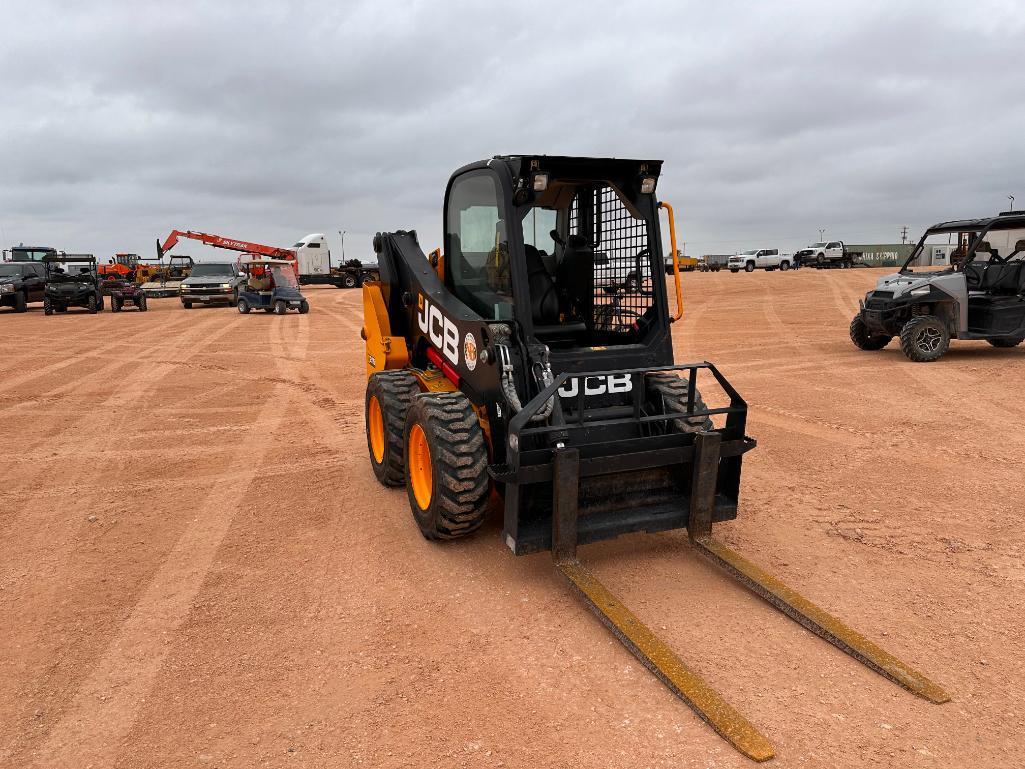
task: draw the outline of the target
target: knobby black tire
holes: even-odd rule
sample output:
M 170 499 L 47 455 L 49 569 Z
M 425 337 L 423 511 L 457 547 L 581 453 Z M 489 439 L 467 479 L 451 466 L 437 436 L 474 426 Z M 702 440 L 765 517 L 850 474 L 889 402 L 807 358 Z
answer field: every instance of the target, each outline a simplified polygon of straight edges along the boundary
M 950 337 L 945 325 L 939 318 L 929 315 L 915 316 L 905 324 L 901 331 L 900 340 L 902 350 L 908 359 L 914 362 L 931 362 L 940 358 L 949 348 Z M 921 349 L 918 344 L 918 338 L 922 331 L 931 326 L 939 335 L 938 347 L 934 350 L 926 351 Z
M 852 319 L 849 329 L 849 334 L 852 341 L 855 346 L 862 350 L 869 351 L 875 351 L 880 350 L 886 347 L 893 338 L 887 335 L 872 335 L 859 314 Z
M 689 379 L 670 372 L 647 373 L 645 380 L 649 402 L 661 409 L 660 413 L 674 413 L 687 414 Z M 712 430 L 714 426 L 711 418 L 707 416 L 690 417 L 672 420 L 667 423 L 669 432 L 688 433 L 695 433 L 702 430 Z M 699 390 L 695 388 L 694 410 L 703 410 L 707 408 Z
M 404 438 L 405 423 L 407 412 L 413 400 L 420 392 L 416 377 L 406 370 L 394 370 L 376 373 L 369 379 L 365 397 L 365 420 L 368 452 L 375 476 L 382 485 L 395 487 L 403 485 L 405 481 Z M 380 464 L 375 460 L 370 437 L 369 411 L 371 398 L 376 396 L 381 409 L 385 433 L 384 455 Z
M 419 424 L 425 435 L 430 450 L 433 481 L 431 501 L 426 510 L 419 507 L 412 488 L 412 483 L 407 480 L 407 494 L 414 517 L 424 537 L 430 540 L 448 540 L 465 536 L 480 528 L 486 517 L 490 488 L 487 470 L 488 458 L 487 447 L 478 418 L 469 401 L 461 392 L 422 394 L 415 398 L 406 417 L 405 434 L 405 460 L 408 469 L 408 437 L 413 425 Z

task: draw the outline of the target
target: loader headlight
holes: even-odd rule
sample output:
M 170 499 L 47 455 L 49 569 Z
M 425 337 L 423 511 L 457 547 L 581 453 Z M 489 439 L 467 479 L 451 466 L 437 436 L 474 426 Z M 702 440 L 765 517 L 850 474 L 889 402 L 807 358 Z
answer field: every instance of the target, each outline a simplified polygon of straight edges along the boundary
M 549 181 L 549 175 L 546 173 L 535 173 L 532 178 L 532 187 L 535 192 L 542 192 L 547 189 Z
M 643 194 L 650 194 L 655 191 L 656 183 L 656 177 L 652 176 L 641 176 L 640 191 Z
M 912 289 L 909 293 L 910 296 L 924 296 L 930 293 L 930 289 L 928 286 Z

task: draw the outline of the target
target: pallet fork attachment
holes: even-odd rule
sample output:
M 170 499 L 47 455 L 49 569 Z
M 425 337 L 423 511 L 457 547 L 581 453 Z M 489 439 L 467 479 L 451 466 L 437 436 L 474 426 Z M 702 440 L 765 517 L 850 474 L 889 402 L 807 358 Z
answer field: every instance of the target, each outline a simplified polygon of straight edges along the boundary
M 591 609 L 632 654 L 730 744 L 747 757 L 759 763 L 775 757 L 771 743 L 682 660 L 578 561 L 576 548 L 579 452 L 571 448 L 558 448 L 554 457 L 552 556 L 557 570 L 571 583 Z M 711 537 L 711 525 L 721 437 L 717 432 L 697 432 L 696 437 L 688 532 L 692 545 L 762 598 L 811 631 L 880 674 L 926 700 L 938 704 L 949 701 L 950 697 L 942 688 L 745 558 Z

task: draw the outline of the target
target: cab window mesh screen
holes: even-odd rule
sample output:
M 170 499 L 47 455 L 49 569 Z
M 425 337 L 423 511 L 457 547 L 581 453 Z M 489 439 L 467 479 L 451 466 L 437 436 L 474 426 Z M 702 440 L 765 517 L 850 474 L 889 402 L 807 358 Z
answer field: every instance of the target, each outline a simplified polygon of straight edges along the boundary
M 586 243 L 594 247 L 593 322 L 594 331 L 617 333 L 628 331 L 633 325 L 653 304 L 653 298 L 647 222 L 642 219 L 637 219 L 625 208 L 614 189 L 605 183 L 581 188 L 573 199 L 569 217 L 569 234 L 582 236 Z

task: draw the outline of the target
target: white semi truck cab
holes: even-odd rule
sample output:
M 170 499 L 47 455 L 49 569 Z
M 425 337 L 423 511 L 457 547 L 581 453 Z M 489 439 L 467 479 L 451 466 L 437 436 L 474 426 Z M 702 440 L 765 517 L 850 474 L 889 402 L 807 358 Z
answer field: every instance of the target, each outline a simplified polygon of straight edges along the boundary
M 331 254 L 324 234 L 314 233 L 304 237 L 292 247 L 296 253 L 300 276 L 308 275 L 313 276 L 320 275 L 329 276 L 331 272 Z
M 303 285 L 333 285 L 340 288 L 355 288 L 361 286 L 365 280 L 379 280 L 379 274 L 376 265 L 364 265 L 358 260 L 349 260 L 342 264 L 336 265 L 332 263 L 331 254 L 325 235 L 321 233 L 313 233 L 304 237 L 291 248 L 296 254 L 299 270 L 299 282 Z

